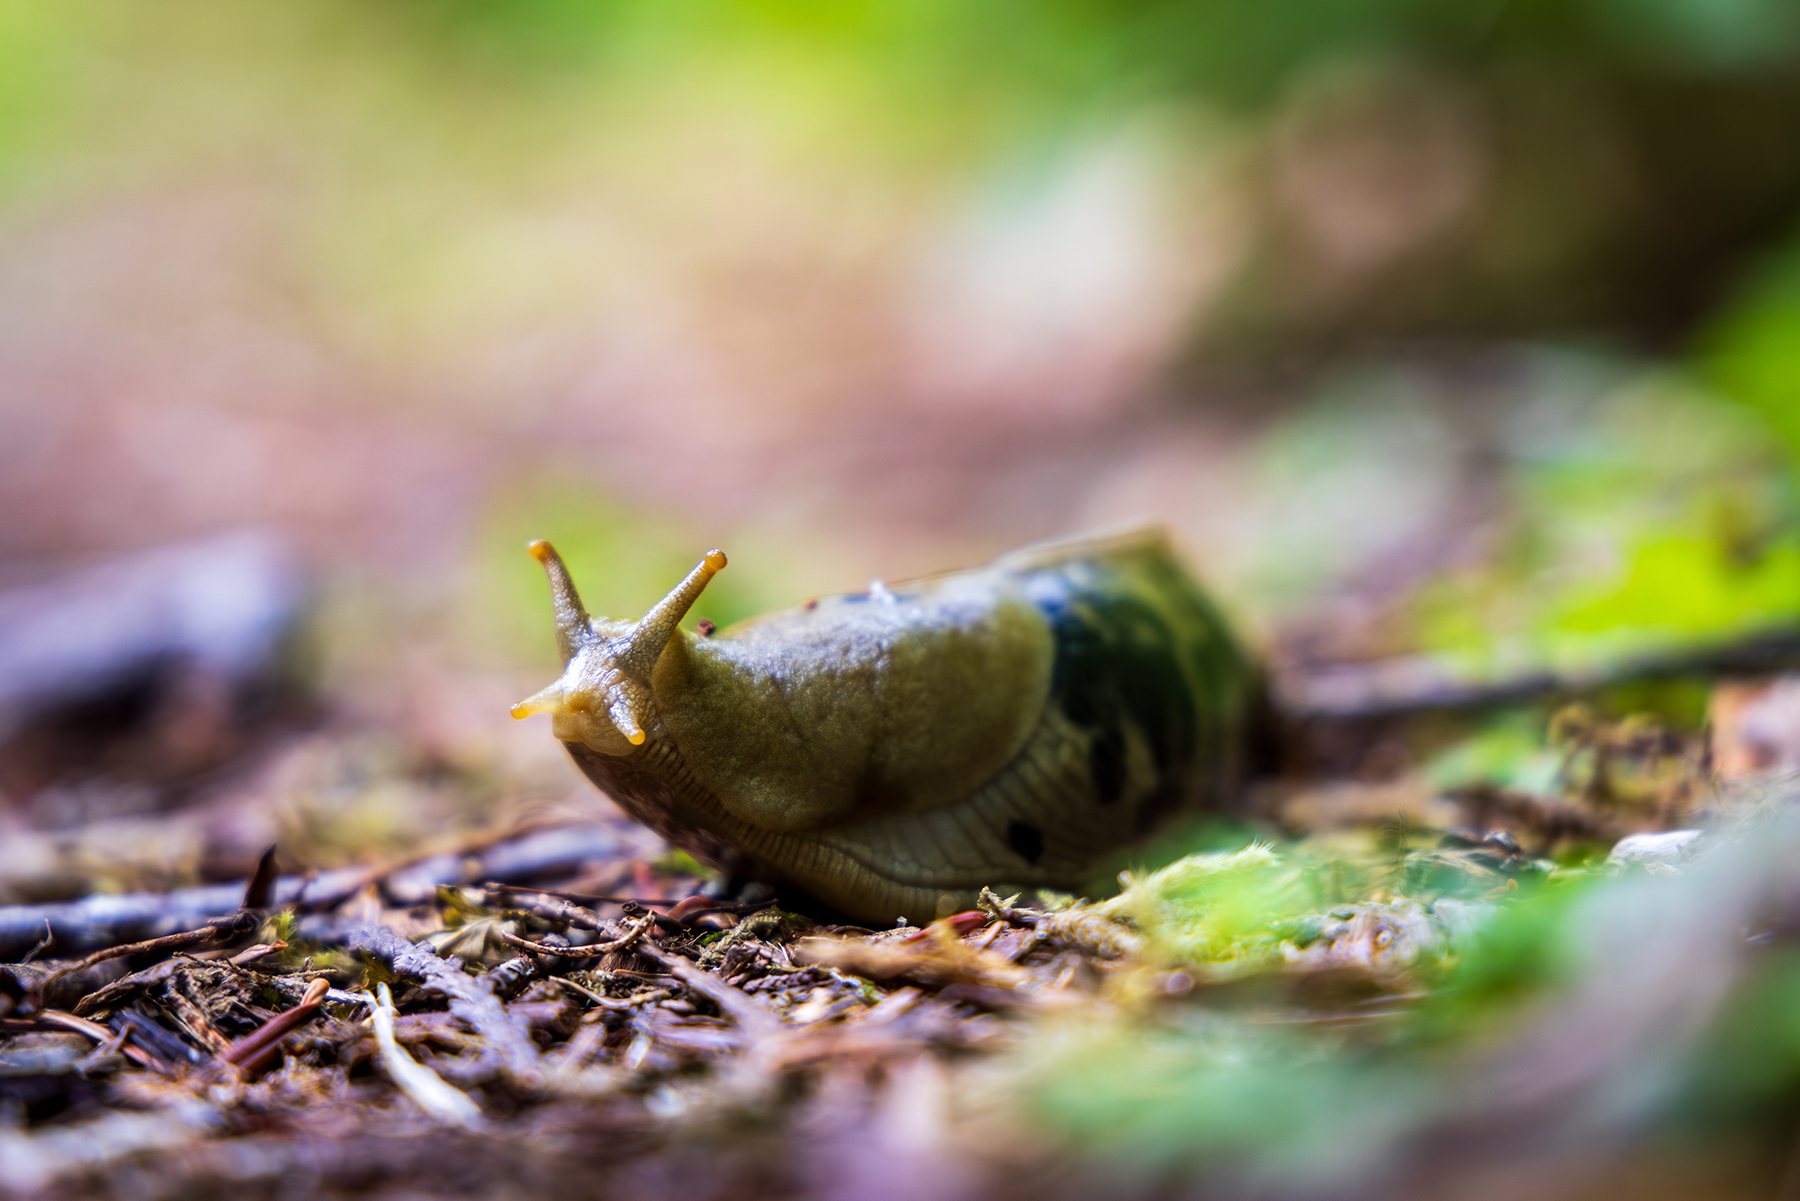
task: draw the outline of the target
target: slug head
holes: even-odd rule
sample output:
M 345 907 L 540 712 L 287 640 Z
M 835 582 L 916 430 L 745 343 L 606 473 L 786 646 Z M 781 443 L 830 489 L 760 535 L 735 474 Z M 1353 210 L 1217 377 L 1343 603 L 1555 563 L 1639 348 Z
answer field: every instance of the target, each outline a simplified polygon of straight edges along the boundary
M 680 584 L 637 622 L 588 616 L 564 562 L 548 541 L 532 542 L 528 551 L 544 566 L 551 586 L 558 644 L 566 669 L 558 681 L 510 709 L 516 720 L 544 712 L 552 714 L 554 735 L 563 741 L 581 742 L 602 753 L 624 756 L 643 743 L 654 712 L 651 672 L 682 619 L 711 579 L 728 561 L 719 550 L 711 550 Z

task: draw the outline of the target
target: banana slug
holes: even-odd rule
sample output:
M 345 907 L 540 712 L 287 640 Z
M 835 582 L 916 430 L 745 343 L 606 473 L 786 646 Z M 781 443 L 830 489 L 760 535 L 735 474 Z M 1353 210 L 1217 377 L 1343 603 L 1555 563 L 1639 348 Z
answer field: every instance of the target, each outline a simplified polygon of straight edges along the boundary
M 1157 529 L 1046 542 L 1011 552 L 982 567 L 811 601 L 697 637 L 677 625 L 727 559 L 712 550 L 675 589 L 637 622 L 588 616 L 562 558 L 543 540 L 529 548 L 548 573 L 564 674 L 511 712 L 518 718 L 549 712 L 554 733 L 592 782 L 666 839 L 732 876 L 795 887 L 851 918 L 867 922 L 922 921 L 971 907 L 980 889 L 1080 888 L 1103 859 L 1175 815 L 1224 806 L 1239 781 L 1261 678 Z

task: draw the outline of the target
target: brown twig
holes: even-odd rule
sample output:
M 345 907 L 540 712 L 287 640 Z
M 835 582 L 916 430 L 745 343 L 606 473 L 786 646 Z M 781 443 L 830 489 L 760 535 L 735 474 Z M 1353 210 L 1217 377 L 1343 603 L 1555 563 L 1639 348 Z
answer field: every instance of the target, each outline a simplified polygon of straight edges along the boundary
M 246 910 L 267 910 L 273 898 L 273 892 L 279 873 L 276 858 L 276 844 L 271 844 L 259 859 L 258 865 L 247 884 L 242 907 Z
M 489 904 L 502 908 L 518 909 L 553 922 L 558 922 L 578 928 L 598 930 L 602 927 L 602 919 L 593 911 L 554 894 L 545 894 L 535 890 L 524 890 L 492 882 L 483 885 Z M 539 893 L 540 899 L 521 902 L 523 892 Z
M 147 1050 L 129 1043 L 129 1031 L 117 1033 L 104 1025 L 62 1010 L 46 1009 L 35 1016 L 40 1024 L 69 1031 L 87 1037 L 103 1048 L 114 1044 L 120 1052 L 137 1064 L 151 1070 L 160 1070 L 162 1065 Z
M 660 988 L 637 993 L 627 998 L 611 998 L 595 992 L 565 977 L 548 977 L 551 981 L 571 991 L 592 1001 L 602 1008 L 618 1011 L 627 1011 L 674 996 L 675 990 L 667 988 Z
M 45 934 L 19 961 L 20 965 L 26 965 L 31 963 L 39 953 L 50 947 L 55 942 L 55 938 L 50 921 L 46 918 L 44 924 Z
M 234 1065 L 247 1076 L 253 1077 L 268 1067 L 278 1050 L 281 1039 L 313 1018 L 320 1009 L 329 990 L 329 982 L 321 977 L 310 982 L 299 1004 L 273 1017 L 256 1030 L 231 1044 L 218 1057 L 221 1062 Z
M 42 996 L 49 985 L 62 978 L 85 970 L 108 960 L 130 956 L 176 950 L 208 942 L 219 941 L 242 933 L 253 926 L 256 920 L 253 914 L 241 912 L 196 929 L 102 950 L 50 972 L 36 981 L 37 995 Z
M 510 946 L 533 953 L 568 958 L 592 958 L 633 946 L 643 939 L 653 923 L 654 915 L 649 915 L 630 925 L 624 934 L 609 942 L 579 946 L 558 946 L 530 941 L 502 930 L 498 932 L 501 939 Z

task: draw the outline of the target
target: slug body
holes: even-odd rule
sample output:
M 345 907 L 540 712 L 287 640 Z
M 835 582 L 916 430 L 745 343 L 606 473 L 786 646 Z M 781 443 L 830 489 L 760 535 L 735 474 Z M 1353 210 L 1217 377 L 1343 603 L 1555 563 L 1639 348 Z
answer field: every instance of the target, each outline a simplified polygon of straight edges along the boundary
M 632 815 L 699 858 L 733 875 L 795 886 L 858 921 L 921 921 L 971 906 L 980 889 L 1080 888 L 1104 859 L 1175 814 L 1222 806 L 1238 783 L 1259 679 L 1220 618 L 1175 560 L 1158 530 L 1029 546 L 976 569 L 814 601 L 697 637 L 677 624 L 725 557 L 714 550 L 671 595 L 637 623 L 588 618 L 561 561 L 545 542 L 532 545 L 551 578 L 565 674 L 513 713 L 551 712 L 556 735 L 588 776 Z

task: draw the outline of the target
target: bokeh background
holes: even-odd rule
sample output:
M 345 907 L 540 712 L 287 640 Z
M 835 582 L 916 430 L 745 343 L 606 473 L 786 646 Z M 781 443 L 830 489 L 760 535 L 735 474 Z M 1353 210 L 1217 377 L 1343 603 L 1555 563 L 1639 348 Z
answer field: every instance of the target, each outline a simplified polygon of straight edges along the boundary
M 300 582 L 303 634 L 282 644 L 313 697 L 298 728 L 335 730 L 329 751 L 303 737 L 222 785 L 213 771 L 244 743 L 200 726 L 162 774 L 108 768 L 9 727 L 8 892 L 17 900 L 240 873 L 272 837 L 312 866 L 412 848 L 455 831 L 592 801 L 543 731 L 504 712 L 555 669 L 543 586 L 523 544 L 547 536 L 565 550 L 594 611 L 635 615 L 714 544 L 733 559 L 696 614 L 722 623 L 808 596 L 970 563 L 1029 539 L 1130 519 L 1165 521 L 1258 650 L 1298 678 L 1346 662 L 1420 662 L 1460 680 L 1574 670 L 1791 625 L 1800 609 L 1793 452 L 1800 443 L 1800 11 L 1784 0 L 939 2 L 427 0 L 113 3 L 3 0 L 0 25 L 0 562 L 20 588 L 138 551 L 253 530 Z
M 486 1088 L 487 1141 L 428 1141 L 410 1109 L 290 1044 L 289 1093 L 249 1093 L 228 1139 L 183 1128 L 162 1165 L 93 1176 L 95 1195 L 190 1196 L 397 1179 L 403 1191 L 558 1188 L 639 1155 L 626 1195 L 756 1196 L 758 1179 L 823 1179 L 818 1196 L 1321 1196 L 1755 1197 L 1800 1195 L 1800 888 L 1790 810 L 1799 735 L 1800 643 L 1800 5 L 1776 0 L 0 0 L 0 897 L 9 955 L 69 955 L 143 934 L 68 916 L 135 905 L 178 930 L 237 901 L 263 849 L 337 931 L 376 926 L 467 952 L 472 885 L 493 875 L 593 896 L 686 897 L 703 870 L 627 822 L 575 772 L 544 726 L 506 713 L 558 671 L 545 588 L 526 541 L 554 539 L 595 612 L 637 616 L 714 545 L 732 560 L 690 618 L 725 623 L 811 596 L 973 563 L 1029 540 L 1125 521 L 1162 521 L 1262 661 L 1299 733 L 1283 775 L 1252 790 L 1253 817 L 1144 851 L 1113 912 L 1143 955 L 1045 948 L 1009 1001 L 943 989 L 900 1022 L 845 972 L 775 1007 L 783 1037 L 890 1032 L 882 1063 L 825 1050 L 805 1085 L 735 1093 L 761 1052 L 705 1060 L 662 1030 L 556 1050 L 561 1068 L 620 1072 L 598 1093 L 509 1091 L 458 1051 L 432 1061 Z M 0 1185 L 148 1146 L 47 1108 L 41 1141 L 2 1062 Z M 136 1122 L 148 1075 L 127 1070 L 106 1102 Z M 1249 1174 L 1183 1182 L 1184 1164 L 1236 1163 Z M 64 1056 L 51 1101 L 88 1073 Z M 1417 706 L 1513 694 L 1517 707 Z M 1620 836 L 1707 826 L 1643 848 Z

